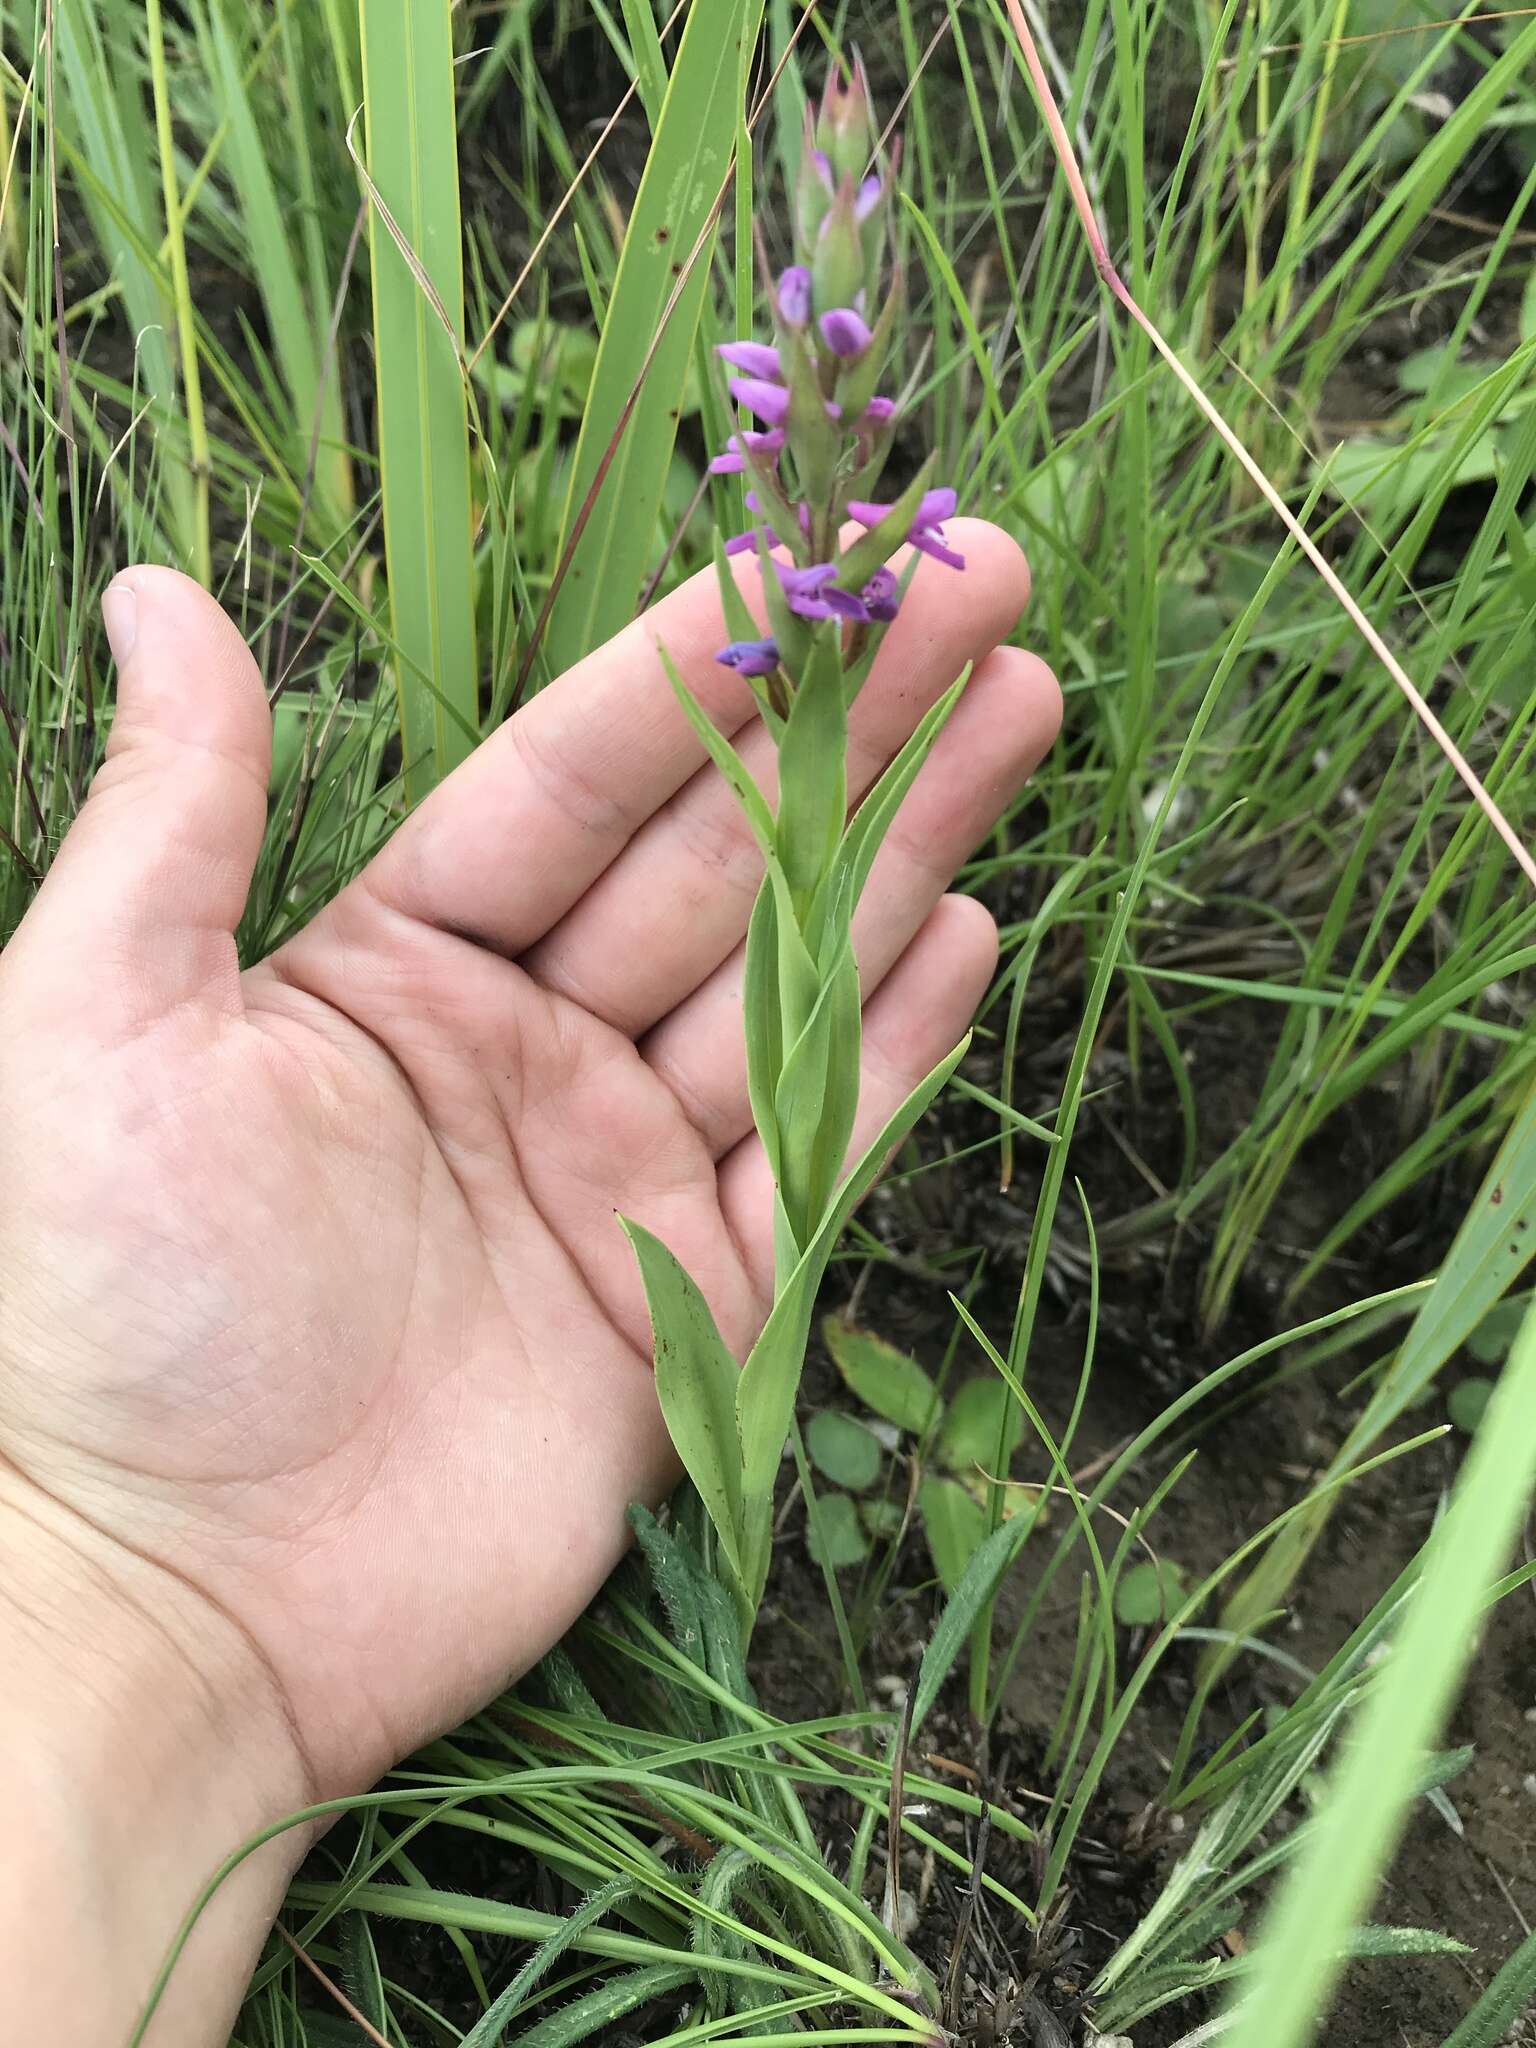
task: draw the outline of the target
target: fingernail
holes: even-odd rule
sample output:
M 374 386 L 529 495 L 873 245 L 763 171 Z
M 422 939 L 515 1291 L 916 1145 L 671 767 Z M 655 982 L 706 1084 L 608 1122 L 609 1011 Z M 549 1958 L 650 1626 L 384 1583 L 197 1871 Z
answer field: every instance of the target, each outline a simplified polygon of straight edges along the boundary
M 101 600 L 102 617 L 112 654 L 119 668 L 127 662 L 135 643 L 137 632 L 137 598 L 131 586 L 117 581 L 108 588 Z

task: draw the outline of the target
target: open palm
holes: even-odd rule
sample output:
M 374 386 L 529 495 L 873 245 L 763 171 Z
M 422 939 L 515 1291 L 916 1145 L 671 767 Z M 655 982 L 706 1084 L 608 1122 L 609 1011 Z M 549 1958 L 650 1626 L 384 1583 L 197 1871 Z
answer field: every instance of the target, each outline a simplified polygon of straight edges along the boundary
M 239 634 L 208 597 L 171 571 L 130 570 L 109 597 L 127 653 L 109 758 L 35 905 L 0 963 L 0 1453 L 18 1482 L 113 1548 L 173 1574 L 249 1637 L 276 1680 L 317 1791 L 351 1789 L 477 1705 L 540 1653 L 589 1599 L 622 1550 L 626 1503 L 663 1492 L 675 1472 L 653 1392 L 643 1296 L 615 1213 L 637 1217 L 698 1277 L 733 1348 L 751 1343 L 771 1284 L 770 1181 L 750 1130 L 741 1044 L 740 948 L 758 872 L 750 842 L 675 703 L 654 648 L 659 639 L 766 783 L 772 759 L 741 681 L 712 662 L 719 603 L 706 583 L 689 586 L 526 707 L 410 818 L 365 874 L 274 957 L 241 973 L 233 939 L 263 832 L 270 735 L 264 692 Z M 962 1031 L 992 966 L 991 921 L 943 887 L 1049 745 L 1059 709 L 1041 665 L 997 646 L 1027 594 L 1018 551 L 991 527 L 970 525 L 964 594 L 921 573 L 854 715 L 853 774 L 864 786 L 968 660 L 978 672 L 883 852 L 860 919 L 866 1007 L 866 1138 Z

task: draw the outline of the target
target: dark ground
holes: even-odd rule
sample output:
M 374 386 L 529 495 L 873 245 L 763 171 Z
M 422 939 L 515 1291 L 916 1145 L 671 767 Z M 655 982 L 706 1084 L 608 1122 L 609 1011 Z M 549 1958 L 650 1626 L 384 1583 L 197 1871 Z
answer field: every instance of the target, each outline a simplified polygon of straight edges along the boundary
M 1422 1802 L 1374 1917 L 1387 1924 L 1431 1927 L 1469 1944 L 1470 1956 L 1358 1965 L 1342 1990 L 1328 2039 L 1353 2048 L 1438 2048 L 1536 1916 L 1536 1642 L 1530 1591 L 1518 1592 L 1495 1614 L 1446 1744 L 1474 1744 L 1474 1761 L 1447 1789 L 1461 1832 Z M 1366 1096 L 1348 1123 L 1300 1161 L 1268 1245 L 1260 1245 L 1227 1324 L 1215 1338 L 1202 1334 L 1194 1308 L 1203 1246 L 1152 1239 L 1106 1261 L 1092 1391 L 1071 1460 L 1077 1470 L 1114 1451 L 1206 1371 L 1303 1316 L 1430 1270 L 1465 1195 L 1450 1185 L 1379 1221 L 1332 1290 L 1323 1282 L 1293 1309 L 1279 1300 L 1296 1262 L 1288 1244 L 1315 1242 L 1396 1128 L 1392 1099 Z M 1301 1496 L 1343 1436 L 1359 1400 L 1340 1400 L 1339 1387 L 1375 1353 L 1273 1388 L 1200 1432 L 1196 1461 L 1155 1518 L 1151 1542 L 1198 1578 L 1228 1556 L 1236 1543 Z M 1073 1872 L 1072 1923 L 1083 1944 L 1070 1978 L 1086 1979 L 1139 1920 L 1183 1843 L 1144 1811 L 1167 1787 L 1167 1763 L 1189 1700 L 1194 1651 L 1164 1664 L 1118 1751 L 1088 1831 L 1092 1847 Z M 1465 1443 L 1453 1434 L 1347 1491 L 1295 1592 L 1293 1614 L 1272 1638 L 1314 1671 L 1327 1661 L 1424 1539 Z M 996 1277 L 974 1309 L 993 1341 L 1005 1345 L 1033 1204 L 1027 1182 L 1007 1197 L 997 1192 L 994 1154 L 945 1169 L 943 1232 L 915 1223 L 911 1204 L 883 1195 L 882 1233 L 909 1258 L 985 1243 Z M 802 1541 L 789 1543 L 756 1640 L 764 1701 L 789 1717 L 825 1710 L 842 1681 L 820 1576 Z M 1076 1584 L 1049 1605 L 1011 1690 L 991 1763 L 1007 1759 L 1021 1814 L 1051 1785 L 1035 1774 L 1072 1663 Z M 1120 1141 L 1087 1125 L 1073 1154 L 1102 1236 L 1130 1193 L 1123 1140 L 1155 1163 L 1176 1140 L 1173 1103 L 1122 1099 L 1113 1111 Z M 953 1322 L 944 1286 L 883 1265 L 860 1292 L 858 1319 L 939 1370 Z M 1065 1283 L 1030 1358 L 1030 1391 L 1050 1425 L 1069 1415 L 1081 1361 L 1085 1291 Z M 1228 1015 L 1195 1067 L 1214 1077 L 1204 1110 L 1244 1115 L 1272 1027 Z M 867 1670 L 911 1674 L 937 1605 L 930 1590 L 903 1601 L 895 1590 L 881 1603 Z M 1297 1686 L 1275 1667 L 1246 1660 L 1211 1703 L 1205 1728 L 1213 1744 L 1256 1707 L 1292 1697 Z M 1199 2021 L 1189 2005 L 1137 2027 L 1135 2048 L 1163 2048 Z M 1146 1498 L 1171 1461 L 1155 1455 L 1115 1496 L 1124 1511 Z M 825 1361 L 808 1376 L 809 1399 L 839 1400 L 839 1385 Z M 959 1128 L 927 1133 L 926 1149 L 956 1148 L 976 1135 L 955 1109 Z M 909 1581 L 919 1586 L 929 1575 L 919 1539 L 909 1540 Z M 1413 1434 L 1444 1418 L 1439 1395 L 1410 1419 Z M 937 1903 L 936 1947 L 946 1950 L 952 1900 Z M 965 1755 L 965 1720 L 955 1716 L 947 1753 Z M 982 1050 L 977 1081 L 995 1086 Z M 1026 1449 L 1014 1470 L 1033 1477 Z

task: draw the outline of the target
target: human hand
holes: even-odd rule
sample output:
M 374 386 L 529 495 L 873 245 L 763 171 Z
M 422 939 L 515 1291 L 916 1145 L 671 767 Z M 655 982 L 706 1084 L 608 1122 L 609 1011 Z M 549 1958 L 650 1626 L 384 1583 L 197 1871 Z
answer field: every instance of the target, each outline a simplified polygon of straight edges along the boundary
M 205 594 L 172 571 L 132 569 L 107 594 L 120 697 L 106 764 L 0 968 L 0 1505 L 9 1527 L 7 1588 L 51 1719 L 97 1690 L 91 1728 L 132 1702 L 176 1732 L 176 1755 L 214 1743 L 233 1791 L 226 1811 L 210 1787 L 180 1855 L 188 1894 L 222 1847 L 303 1800 L 354 1791 L 521 1672 L 577 1615 L 622 1552 L 627 1503 L 665 1492 L 676 1471 L 653 1393 L 644 1297 L 615 1212 L 648 1225 L 699 1280 L 733 1349 L 750 1344 L 771 1292 L 770 1175 L 751 1134 L 741 1041 L 740 950 L 759 865 L 728 790 L 704 761 L 654 653 L 658 639 L 764 781 L 772 761 L 742 681 L 714 663 L 719 607 L 709 577 L 689 585 L 528 705 L 409 818 L 363 876 L 275 956 L 241 973 L 233 939 L 263 832 L 271 725 L 259 678 L 237 631 Z M 967 660 L 979 667 L 881 855 L 860 918 L 866 996 L 864 1141 L 962 1032 L 992 970 L 995 934 L 980 906 L 941 892 L 1052 740 L 1059 699 L 1039 662 L 997 646 L 1027 594 L 1022 558 L 995 528 L 967 525 L 965 598 L 921 572 L 854 713 L 851 769 L 866 784 Z

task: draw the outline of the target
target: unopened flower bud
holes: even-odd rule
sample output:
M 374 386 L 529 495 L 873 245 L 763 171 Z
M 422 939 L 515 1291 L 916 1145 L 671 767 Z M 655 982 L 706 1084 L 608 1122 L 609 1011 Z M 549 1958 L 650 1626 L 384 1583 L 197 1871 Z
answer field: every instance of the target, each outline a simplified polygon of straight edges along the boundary
M 804 328 L 810 320 L 812 304 L 812 279 L 809 269 L 801 265 L 792 265 L 782 273 L 777 286 L 777 301 L 779 316 L 785 325 L 794 329 Z
M 814 305 L 831 309 L 851 306 L 866 284 L 864 251 L 855 209 L 855 186 L 851 176 L 843 180 L 820 227 L 812 263 Z
M 853 360 L 863 355 L 870 345 L 871 331 L 859 313 L 851 308 L 835 308 L 823 315 L 819 323 L 824 342 L 836 357 L 845 361 Z
M 829 162 L 832 186 L 840 186 L 846 177 L 861 178 L 876 148 L 877 136 L 871 111 L 867 79 L 861 59 L 856 61 L 851 78 L 844 79 L 835 67 L 829 73 L 815 130 L 815 144 Z

